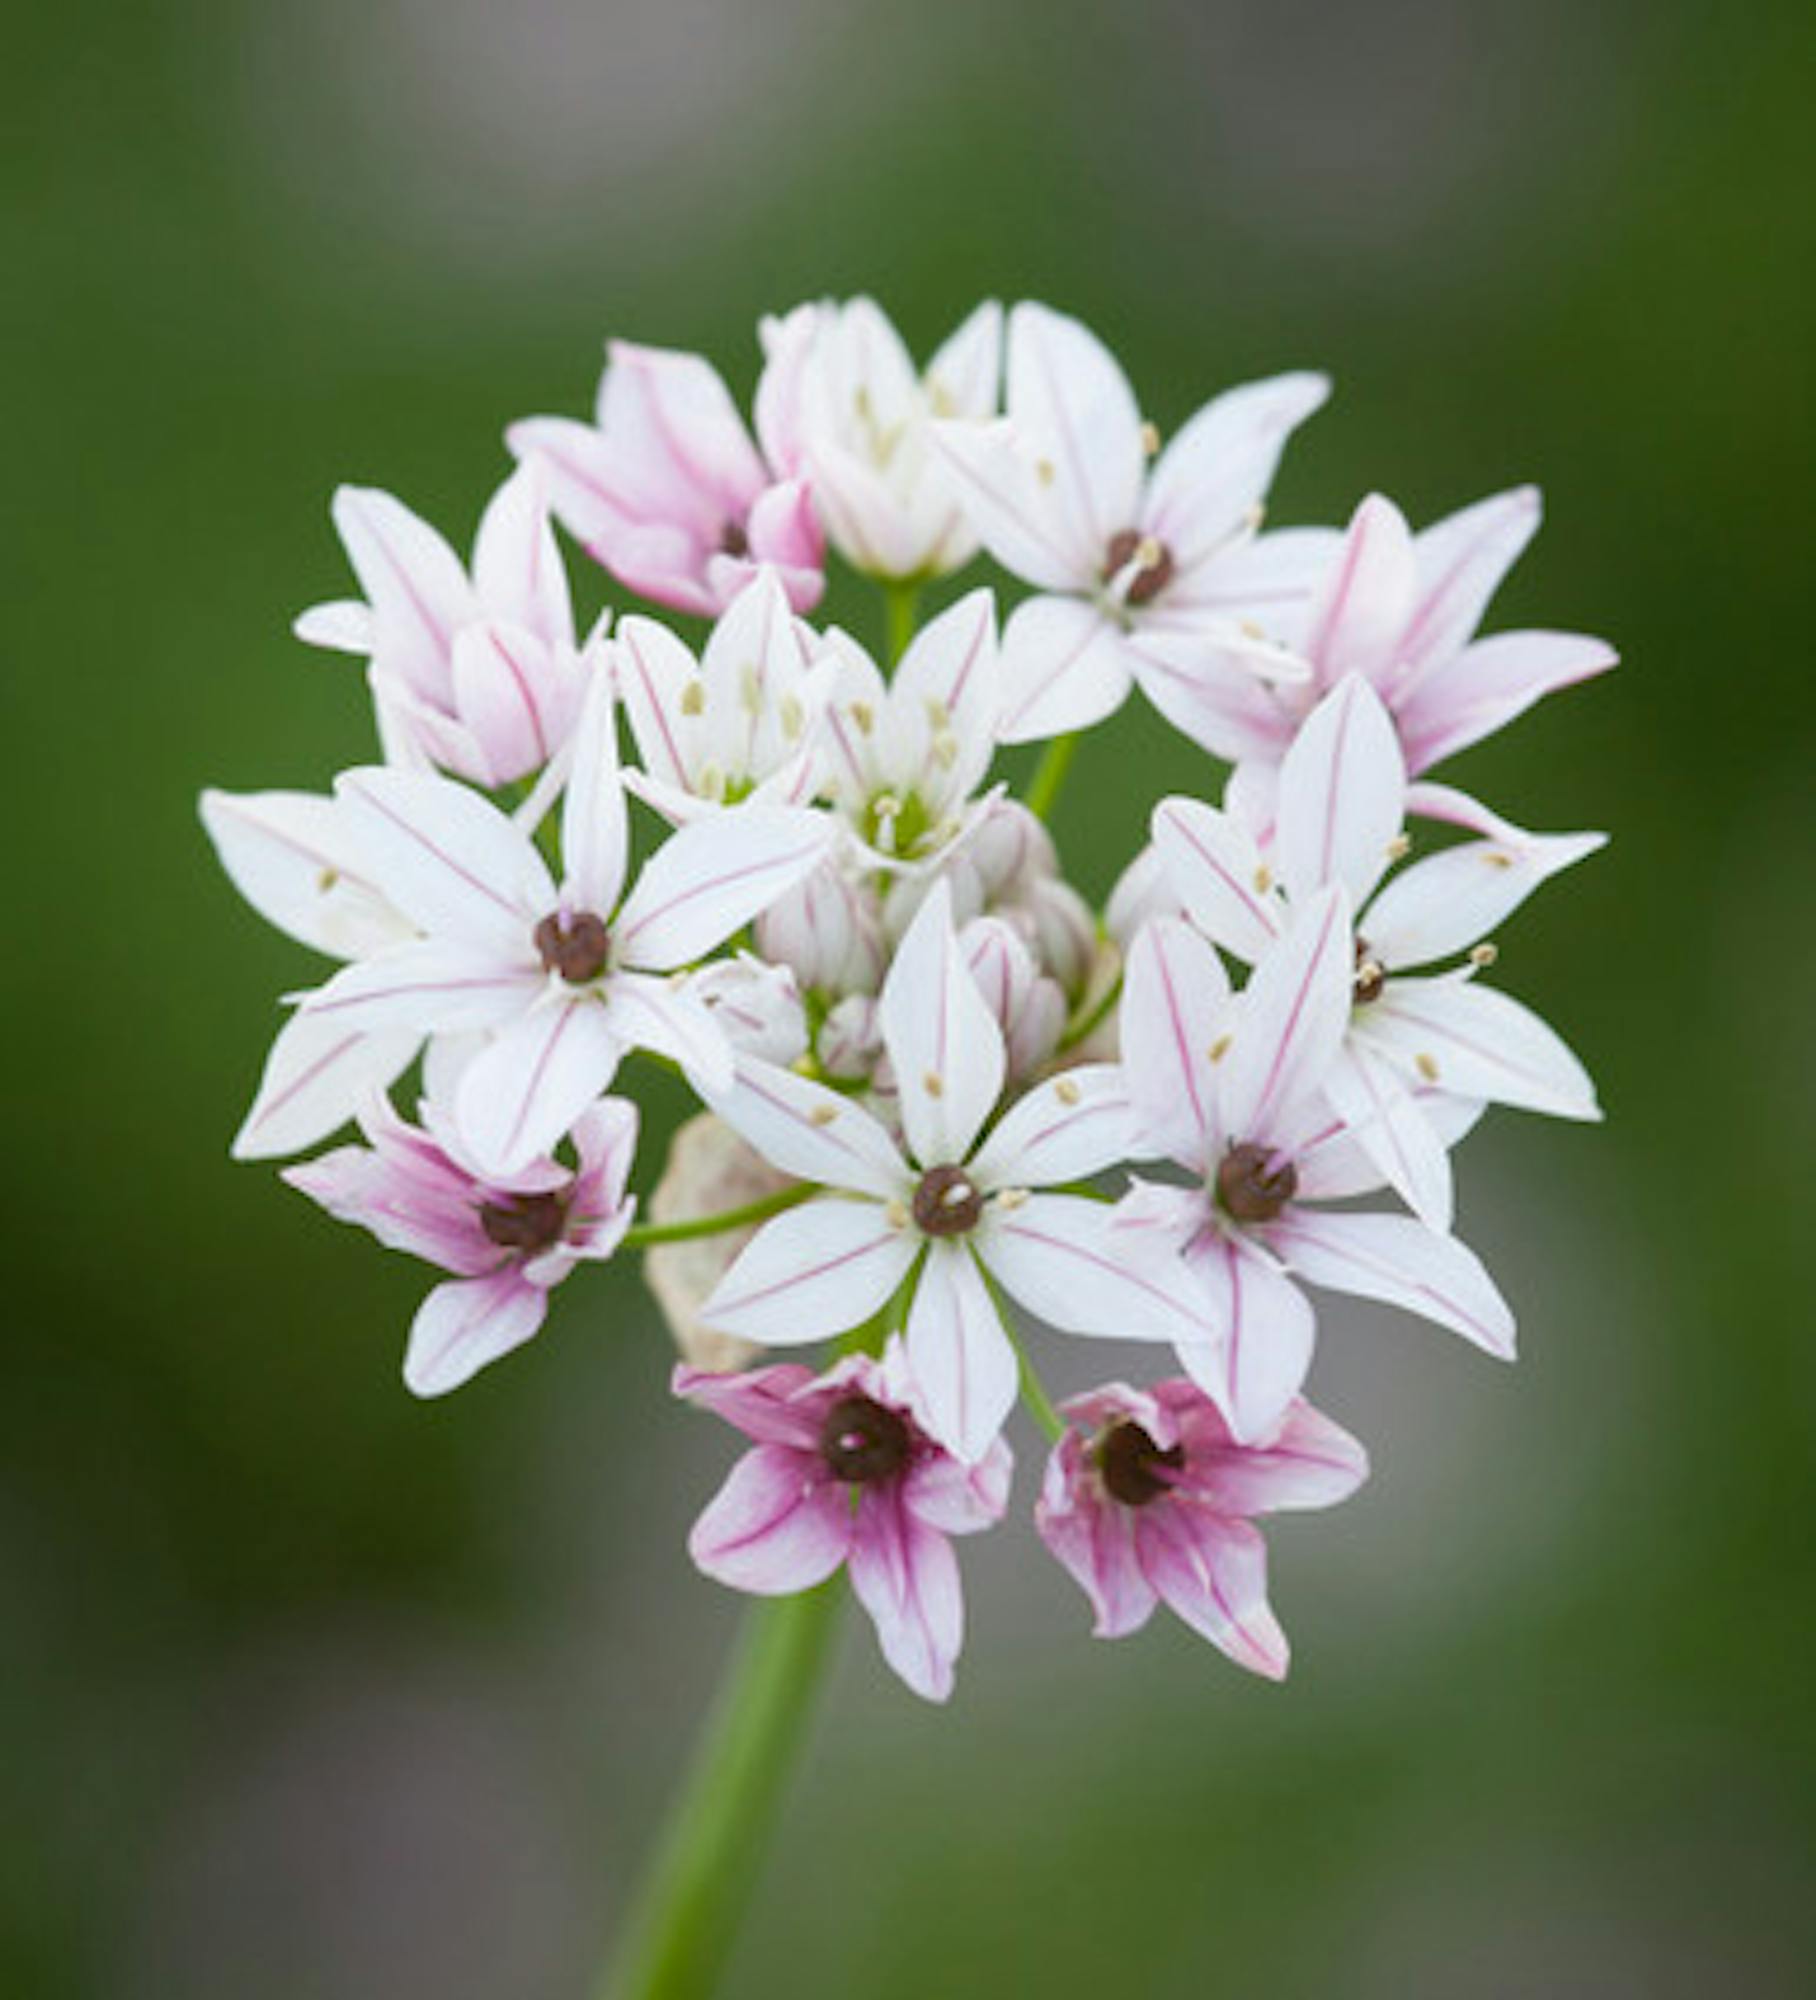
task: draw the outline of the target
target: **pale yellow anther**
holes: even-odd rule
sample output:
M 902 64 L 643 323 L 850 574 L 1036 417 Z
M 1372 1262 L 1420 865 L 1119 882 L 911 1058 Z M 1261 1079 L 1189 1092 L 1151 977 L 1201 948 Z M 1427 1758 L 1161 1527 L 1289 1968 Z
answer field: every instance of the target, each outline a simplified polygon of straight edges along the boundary
M 679 708 L 682 715 L 697 716 L 703 713 L 706 700 L 704 683 L 699 677 L 693 677 L 683 684 L 679 698 Z
M 931 742 L 931 753 L 935 761 L 944 769 L 951 769 L 956 762 L 960 749 L 959 739 L 951 730 L 945 729 L 935 734 Z
M 1498 946 L 1491 941 L 1484 941 L 1472 947 L 1468 955 L 1472 964 L 1479 968 L 1486 968 L 1493 965 L 1498 957 Z
M 1270 868 L 1264 863 L 1257 866 L 1252 877 L 1253 885 L 1257 892 L 1265 894 L 1272 888 L 1274 879 Z
M 696 786 L 699 795 L 711 801 L 722 801 L 726 790 L 726 774 L 717 763 L 709 761 L 700 771 Z
M 928 697 L 925 703 L 925 709 L 930 729 L 937 731 L 949 728 L 951 720 L 951 712 L 947 704 L 939 697 Z
M 854 724 L 862 734 L 869 735 L 874 728 L 875 714 L 873 707 L 868 701 L 859 699 L 849 702 L 848 711 Z
M 902 810 L 902 802 L 894 794 L 885 792 L 877 795 L 872 803 L 872 813 L 879 822 L 891 822 L 899 816 Z
M 809 1113 L 809 1121 L 813 1126 L 823 1128 L 831 1125 L 839 1115 L 838 1107 L 825 1103 L 818 1103 L 813 1106 Z
M 1231 1046 L 1232 1036 L 1226 1033 L 1213 1042 L 1208 1051 L 1209 1061 L 1214 1064 L 1221 1062 Z
M 1144 455 L 1151 458 L 1157 455 L 1161 446 L 1161 437 L 1158 427 L 1151 421 L 1143 421 L 1140 427 L 1140 442 Z
M 1138 568 L 1144 571 L 1158 569 L 1166 560 L 1166 551 L 1160 540 L 1150 535 L 1144 535 L 1137 544 L 1134 559 Z
M 944 1085 L 943 1080 L 937 1072 L 930 1070 L 924 1074 L 922 1081 L 925 1094 L 936 1099 L 943 1097 Z
M 1266 516 L 1266 508 L 1264 503 L 1257 501 L 1250 506 L 1244 517 L 1244 526 L 1251 531 L 1259 530 Z
M 909 1208 L 900 1199 L 891 1199 L 884 1206 L 884 1218 L 890 1229 L 901 1230 L 907 1228 L 910 1221 Z
M 1001 1189 L 994 1198 L 998 1208 L 1005 1212 L 1012 1212 L 1025 1205 L 1029 1198 L 1029 1190 L 1017 1187 Z
M 789 741 L 797 740 L 803 732 L 805 719 L 801 703 L 796 696 L 790 695 L 784 697 L 779 705 L 779 718 L 784 735 Z
M 1503 849 L 1491 848 L 1482 857 L 1487 866 L 1502 870 L 1510 869 L 1514 864 L 1514 857 Z
M 1411 852 L 1412 842 L 1409 836 L 1403 832 L 1393 837 L 1387 844 L 1386 853 L 1390 862 L 1402 859 Z
M 740 698 L 742 706 L 753 715 L 761 711 L 763 700 L 762 678 L 755 664 L 746 663 L 740 670 Z
M 1415 1066 L 1419 1073 L 1427 1082 L 1436 1083 L 1439 1077 L 1439 1066 L 1437 1058 L 1428 1052 L 1419 1052 L 1415 1058 Z
M 325 895 L 336 887 L 340 879 L 340 871 L 332 866 L 325 866 L 319 871 L 316 882 L 318 892 Z
M 1239 630 L 1250 640 L 1264 644 L 1268 638 L 1265 630 L 1258 622 L 1251 618 L 1244 618 L 1239 621 Z
M 1082 1095 L 1080 1087 L 1075 1079 L 1068 1077 L 1061 1077 L 1055 1081 L 1054 1090 L 1056 1096 L 1063 1105 L 1074 1106 L 1080 1102 Z
M 1056 469 L 1052 461 L 1043 457 L 1036 462 L 1035 470 L 1038 481 L 1044 486 L 1051 485 L 1056 477 Z

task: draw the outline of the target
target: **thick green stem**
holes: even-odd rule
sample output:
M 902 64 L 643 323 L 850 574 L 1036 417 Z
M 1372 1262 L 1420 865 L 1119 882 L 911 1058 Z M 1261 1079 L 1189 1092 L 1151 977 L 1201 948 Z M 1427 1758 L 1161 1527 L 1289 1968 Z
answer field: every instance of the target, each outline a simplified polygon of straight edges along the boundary
M 897 581 L 884 584 L 886 619 L 887 663 L 892 668 L 900 659 L 915 633 L 919 585 L 912 581 Z
M 810 1184 L 797 1184 L 739 1207 L 675 1223 L 634 1225 L 625 1233 L 620 1248 L 643 1249 L 661 1244 L 692 1240 L 732 1231 L 765 1220 L 800 1203 L 820 1190 Z
M 1063 785 L 1079 743 L 1080 732 L 1054 737 L 1047 745 L 1037 766 L 1024 801 L 1028 810 L 1043 821 L 1049 815 Z
M 599 1990 L 601 2000 L 707 2000 L 726 1960 L 738 1921 L 757 1883 L 769 1832 L 830 1653 L 844 1581 L 837 1577 L 811 1591 L 753 1605 L 733 1672 L 724 1686 L 654 1864 L 626 1924 L 613 1970 Z

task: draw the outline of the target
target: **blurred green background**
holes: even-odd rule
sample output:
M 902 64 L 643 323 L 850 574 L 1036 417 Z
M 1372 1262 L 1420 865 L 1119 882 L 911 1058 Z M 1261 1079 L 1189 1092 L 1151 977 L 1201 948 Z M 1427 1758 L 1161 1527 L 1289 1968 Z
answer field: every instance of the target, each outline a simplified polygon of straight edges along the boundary
M 1511 927 L 1501 975 L 1565 1029 L 1604 1087 L 1604 1129 L 1495 1117 L 1463 1155 L 1463 1225 L 1522 1310 L 1524 1363 L 1509 1374 L 1426 1327 L 1333 1301 L 1314 1387 L 1374 1447 L 1377 1477 L 1352 1506 L 1274 1532 L 1275 1600 L 1297 1644 L 1287 1688 L 1254 1686 L 1170 1622 L 1106 1647 L 1022 1518 L 966 1552 L 972 1635 L 952 1708 L 926 1711 L 891 1682 L 855 1625 L 730 1988 L 733 1995 L 1793 1995 L 1816 1982 L 1810 1225 L 1810 526 L 1813 167 L 1806 8 L 1275 4 L 588 0 L 206 0 L 21 9 L 14 0 L 0 240 L 8 401 L 5 714 L 14 876 L 8 974 L 7 1377 L 0 1403 L 0 1994 L 81 2000 L 566 2000 L 584 1987 L 725 1650 L 739 1607 L 685 1565 L 680 1538 L 729 1457 L 730 1437 L 669 1405 L 665 1339 L 627 1273 L 573 1285 L 544 1340 L 444 1405 L 413 1404 L 396 1375 L 421 1274 L 225 1156 L 286 990 L 314 965 L 235 902 L 193 817 L 202 784 L 315 786 L 370 751 L 361 676 L 289 639 L 289 617 L 345 583 L 325 506 L 343 477 L 389 485 L 466 543 L 516 415 L 586 406 L 605 332 L 708 350 L 748 389 L 759 311 L 872 289 L 925 351 L 981 295 L 1045 297 L 1101 329 L 1164 426 L 1249 374 L 1323 365 L 1340 388 L 1286 461 L 1276 520 L 1338 519 L 1373 485 L 1423 519 L 1525 477 L 1545 485 L 1549 523 L 1492 616 L 1605 632 L 1626 663 L 1455 766 L 1454 775 L 1530 825 L 1610 828 L 1615 844 Z M 1057 826 L 1078 875 L 1107 885 L 1160 789 L 1208 789 L 1207 765 L 1136 705 L 1081 763 Z

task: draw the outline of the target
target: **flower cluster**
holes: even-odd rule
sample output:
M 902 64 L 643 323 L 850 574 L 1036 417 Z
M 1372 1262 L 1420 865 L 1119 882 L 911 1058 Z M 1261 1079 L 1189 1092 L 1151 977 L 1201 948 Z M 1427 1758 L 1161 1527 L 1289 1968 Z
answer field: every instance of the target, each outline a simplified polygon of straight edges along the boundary
M 305 613 L 299 637 L 367 660 L 380 754 L 323 793 L 206 794 L 202 812 L 226 870 L 261 914 L 339 967 L 293 999 L 234 1150 L 243 1158 L 296 1156 L 356 1123 L 360 1136 L 284 1173 L 324 1209 L 440 1269 L 408 1338 L 407 1384 L 437 1396 L 532 1337 L 574 1268 L 635 1249 L 685 1356 L 674 1387 L 751 1440 L 689 1542 L 701 1570 L 745 1592 L 796 1593 L 845 1568 L 895 1671 L 925 1697 L 949 1692 L 963 1627 L 954 1536 L 991 1527 L 1009 1503 L 1011 1414 L 1024 1403 L 1051 1445 L 1034 1520 L 1109 1637 L 1133 1631 L 1160 1601 L 1244 1668 L 1285 1672 L 1257 1517 L 1342 1500 L 1367 1474 L 1362 1445 L 1304 1399 L 1320 1291 L 1387 1301 L 1511 1359 L 1514 1315 L 1454 1228 L 1452 1151 L 1491 1103 L 1594 1119 L 1591 1081 L 1553 1030 L 1489 979 L 1498 926 L 1601 836 L 1529 833 L 1427 773 L 1543 697 L 1614 662 L 1598 640 L 1545 630 L 1476 635 L 1495 588 L 1538 525 L 1534 491 L 1505 492 L 1415 533 L 1388 499 L 1367 497 L 1344 529 L 1263 527 L 1265 498 L 1288 438 L 1327 396 L 1322 377 L 1295 373 L 1218 395 L 1163 446 L 1115 359 L 1083 325 L 1037 304 L 980 307 L 921 370 L 875 304 L 812 303 L 764 324 L 753 428 L 703 358 L 613 343 L 592 423 L 538 416 L 509 429 L 516 466 L 485 512 L 469 564 L 397 498 L 346 487 L 333 514 L 362 596 Z M 1043 819 L 1079 740 L 1135 690 L 1219 764 L 1217 799 L 1167 797 L 1101 913 L 1067 878 Z M 1167 1373 L 1051 1403 L 1026 1336 L 1030 1327 L 1162 1353 Z M 623 1084 L 643 1062 L 676 1070 L 700 1099 L 639 1222 L 631 1189 L 639 1120 Z M 830 552 L 883 590 L 888 657 L 815 622 Z M 578 624 L 556 525 L 644 606 Z M 916 602 L 985 553 L 1015 589 L 1005 621 L 993 587 L 950 586 L 917 628 Z M 1022 798 L 991 776 L 999 745 L 1047 744 Z M 825 1365 L 753 1364 L 768 1349 L 826 1346 Z

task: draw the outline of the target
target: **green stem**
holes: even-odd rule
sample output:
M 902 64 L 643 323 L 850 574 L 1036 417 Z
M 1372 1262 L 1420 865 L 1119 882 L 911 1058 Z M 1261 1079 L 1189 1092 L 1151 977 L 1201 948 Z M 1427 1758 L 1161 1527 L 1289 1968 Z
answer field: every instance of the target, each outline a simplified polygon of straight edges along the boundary
M 1060 1052 L 1066 1052 L 1085 1042 L 1116 1005 L 1122 990 L 1123 978 L 1119 970 L 1102 992 L 1067 1023 L 1059 1045 Z
M 1037 766 L 1024 801 L 1027 809 L 1043 821 L 1049 814 L 1064 783 L 1080 741 L 1080 731 L 1052 738 L 1047 745 Z
M 813 1185 L 797 1184 L 744 1205 L 703 1217 L 672 1223 L 634 1225 L 625 1232 L 620 1248 L 643 1249 L 662 1244 L 698 1239 L 735 1230 L 767 1219 L 804 1201 L 818 1191 Z
M 843 1584 L 836 1578 L 812 1590 L 752 1606 L 732 1672 L 724 1685 L 656 1857 L 623 1932 L 614 1970 L 600 1989 L 600 2000 L 704 2000 L 712 1991 L 731 1947 L 734 1931 L 759 1878 L 764 1846 L 829 1656 Z
M 887 663 L 892 667 L 897 663 L 915 634 L 919 585 L 912 581 L 892 581 L 884 584 L 886 624 Z

